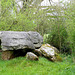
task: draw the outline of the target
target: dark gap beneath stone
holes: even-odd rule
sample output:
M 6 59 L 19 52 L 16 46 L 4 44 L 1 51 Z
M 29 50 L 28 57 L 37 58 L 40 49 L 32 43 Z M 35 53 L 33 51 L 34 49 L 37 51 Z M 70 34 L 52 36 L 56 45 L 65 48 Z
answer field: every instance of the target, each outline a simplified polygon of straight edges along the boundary
M 32 52 L 34 50 L 28 49 L 27 48 L 25 49 L 14 50 L 14 53 L 15 57 L 24 56 L 25 56 L 27 52 Z
M 0 41 L 0 50 L 1 48 L 1 39 Z
M 28 49 L 21 49 L 17 50 L 11 50 L 3 51 L 2 54 L 2 59 L 4 60 L 8 60 L 18 57 L 24 57 L 25 56 L 27 52 L 32 52 L 34 50 Z

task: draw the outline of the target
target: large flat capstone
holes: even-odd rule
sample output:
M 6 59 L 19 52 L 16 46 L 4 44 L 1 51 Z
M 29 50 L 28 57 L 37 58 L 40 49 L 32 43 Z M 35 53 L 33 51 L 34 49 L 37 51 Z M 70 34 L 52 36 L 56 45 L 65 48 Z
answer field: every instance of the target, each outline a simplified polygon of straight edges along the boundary
M 40 47 L 43 41 L 43 39 L 41 35 L 37 32 L 29 31 L 30 32 L 25 32 L 21 31 L 23 32 L 15 31 L 1 31 L 0 33 L 1 47 L 3 51 L 12 50 L 25 49 L 25 48 L 30 49 L 35 49 Z

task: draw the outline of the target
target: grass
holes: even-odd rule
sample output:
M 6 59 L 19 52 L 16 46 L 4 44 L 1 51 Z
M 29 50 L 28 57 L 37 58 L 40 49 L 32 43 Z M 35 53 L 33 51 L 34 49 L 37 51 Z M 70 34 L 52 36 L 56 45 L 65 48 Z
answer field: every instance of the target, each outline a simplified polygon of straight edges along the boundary
M 32 61 L 28 60 L 24 57 L 21 57 L 15 58 L 11 60 L 5 61 L 0 59 L 0 75 L 74 75 L 75 73 L 75 65 L 72 61 L 72 60 L 71 56 L 66 56 L 68 57 L 62 56 L 63 58 L 63 62 L 53 62 L 49 61 L 45 58 L 43 57 L 39 57 L 39 61 Z

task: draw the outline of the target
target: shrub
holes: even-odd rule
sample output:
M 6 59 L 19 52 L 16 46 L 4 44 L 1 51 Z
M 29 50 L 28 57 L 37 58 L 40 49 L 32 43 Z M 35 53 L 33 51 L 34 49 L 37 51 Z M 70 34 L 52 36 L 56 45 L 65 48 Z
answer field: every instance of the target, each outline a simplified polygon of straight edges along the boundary
M 71 54 L 71 50 L 69 45 L 70 45 L 68 41 L 67 42 L 68 34 L 64 26 L 62 25 L 61 24 L 59 29 L 58 30 L 58 25 L 54 25 L 56 26 L 53 26 L 50 33 L 44 35 L 44 43 L 48 43 L 54 46 L 60 50 L 60 52 L 64 52 L 65 54 L 65 52 L 69 54 Z

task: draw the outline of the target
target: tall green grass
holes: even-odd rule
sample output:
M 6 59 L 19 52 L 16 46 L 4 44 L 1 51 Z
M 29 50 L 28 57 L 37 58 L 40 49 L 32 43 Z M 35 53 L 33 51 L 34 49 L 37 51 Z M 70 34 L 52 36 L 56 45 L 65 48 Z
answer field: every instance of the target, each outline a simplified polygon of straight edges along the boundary
M 75 65 L 72 61 L 72 60 L 71 56 L 66 56 L 68 57 L 62 56 L 63 58 L 63 62 L 52 62 L 46 59 L 47 58 L 39 57 L 39 61 L 32 61 L 28 60 L 24 57 L 21 57 L 15 58 L 11 60 L 5 61 L 0 59 L 0 75 L 74 75 L 75 73 Z

